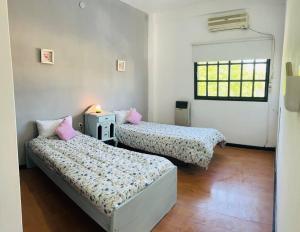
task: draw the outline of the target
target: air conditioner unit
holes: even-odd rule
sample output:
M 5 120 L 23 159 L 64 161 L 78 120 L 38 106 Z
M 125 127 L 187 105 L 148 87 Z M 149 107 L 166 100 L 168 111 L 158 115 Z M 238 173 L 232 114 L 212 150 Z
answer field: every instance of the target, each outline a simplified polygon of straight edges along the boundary
M 244 11 L 238 11 L 232 12 L 233 11 L 230 12 L 217 14 L 212 17 L 208 19 L 208 27 L 209 31 L 213 32 L 225 30 L 240 29 L 247 29 L 249 26 L 249 18 L 248 14 Z

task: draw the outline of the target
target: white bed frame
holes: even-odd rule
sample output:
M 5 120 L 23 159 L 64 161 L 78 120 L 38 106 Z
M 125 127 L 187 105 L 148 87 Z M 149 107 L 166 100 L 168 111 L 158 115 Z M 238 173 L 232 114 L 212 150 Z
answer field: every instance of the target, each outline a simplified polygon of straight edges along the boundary
M 84 211 L 104 229 L 110 232 L 143 232 L 150 231 L 164 216 L 175 205 L 177 197 L 177 168 L 175 167 L 146 188 L 124 203 L 119 208 L 115 210 L 112 216 L 110 217 L 103 213 L 95 206 L 58 175 L 55 171 L 49 169 L 39 157 L 33 153 L 27 143 L 26 145 L 26 157 L 27 167 L 30 168 L 37 166 L 69 197 Z

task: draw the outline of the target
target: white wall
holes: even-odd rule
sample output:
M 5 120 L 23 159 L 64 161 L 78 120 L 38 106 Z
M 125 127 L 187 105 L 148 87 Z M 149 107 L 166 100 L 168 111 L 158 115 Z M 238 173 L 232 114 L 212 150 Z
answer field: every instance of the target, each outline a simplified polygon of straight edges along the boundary
M 1 17 L 0 24 L 0 89 L 0 103 L 1 107 L 0 120 L 0 126 L 1 130 L 0 137 L 0 181 L 1 185 L 0 190 L 0 232 L 17 232 L 22 231 L 21 214 L 21 209 L 19 179 L 19 175 L 17 155 L 16 128 L 15 118 L 14 95 L 11 58 L 10 50 L 8 25 L 7 4 L 6 0 L 0 0 L 0 13 Z
M 280 96 L 280 104 L 281 114 L 280 118 L 279 141 L 277 156 L 277 232 L 293 232 L 300 231 L 300 224 L 299 220 L 300 216 L 300 170 L 299 166 L 300 162 L 300 113 L 295 113 L 289 112 L 285 109 L 283 100 L 285 80 L 285 62 L 289 61 L 293 62 L 293 65 L 298 68 L 300 64 L 300 37 L 299 18 L 300 0 L 288 0 L 287 5 L 286 22 L 283 63 L 282 76 L 282 93 Z
M 244 0 L 211 0 L 191 7 L 173 11 L 156 13 L 150 16 L 149 35 L 150 33 L 149 50 L 153 53 L 150 57 L 149 90 L 149 120 L 165 123 L 174 123 L 174 105 L 176 100 L 190 100 L 192 104 L 192 125 L 199 127 L 214 127 L 223 132 L 228 142 L 240 144 L 272 147 L 276 147 L 278 96 L 279 89 L 284 21 L 285 5 L 285 0 L 254 0 L 250 1 Z M 208 14 L 223 11 L 237 9 L 246 9 L 250 16 L 251 27 L 260 31 L 274 34 L 276 41 L 276 47 L 274 77 L 268 103 L 194 100 L 194 81 L 192 55 L 192 44 L 196 43 L 254 37 L 261 36 L 253 32 L 237 30 L 214 33 L 209 33 L 207 29 L 207 22 Z

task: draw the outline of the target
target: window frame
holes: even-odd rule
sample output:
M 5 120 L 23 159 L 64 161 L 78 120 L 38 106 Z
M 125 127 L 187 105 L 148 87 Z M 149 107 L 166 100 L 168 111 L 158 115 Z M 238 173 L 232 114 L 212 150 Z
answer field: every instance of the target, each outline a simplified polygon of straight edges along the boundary
M 263 102 L 268 102 L 268 96 L 270 73 L 270 69 L 271 59 L 266 59 L 266 62 L 256 62 L 257 59 L 253 59 L 255 62 L 243 62 L 243 60 L 239 63 L 228 61 L 228 63 L 221 63 L 218 60 L 217 64 L 209 64 L 209 61 L 204 64 L 198 64 L 198 62 L 194 62 L 194 100 L 210 100 L 233 101 L 240 101 Z M 198 96 L 198 83 L 205 82 L 207 86 L 209 82 L 213 82 L 217 83 L 217 85 L 221 82 L 228 83 L 228 97 L 212 96 L 208 96 L 208 87 L 206 89 L 206 96 Z M 241 84 L 240 90 L 242 93 L 242 82 L 249 82 L 253 84 L 252 91 L 252 97 L 244 97 L 240 96 L 238 97 L 234 97 L 230 96 L 230 82 L 240 82 Z M 255 80 L 255 64 L 266 64 L 266 76 L 265 80 Z M 253 97 L 254 91 L 254 82 L 265 82 L 265 97 Z M 243 80 L 243 64 L 254 64 L 253 75 L 252 80 Z M 241 80 L 230 80 L 230 75 L 231 65 L 241 65 Z M 226 65 L 228 68 L 228 80 L 219 80 L 219 69 L 220 65 Z M 208 66 L 217 66 L 217 80 L 208 80 Z M 206 66 L 206 80 L 204 81 L 199 81 L 197 76 L 198 66 Z M 217 95 L 219 94 L 217 89 Z

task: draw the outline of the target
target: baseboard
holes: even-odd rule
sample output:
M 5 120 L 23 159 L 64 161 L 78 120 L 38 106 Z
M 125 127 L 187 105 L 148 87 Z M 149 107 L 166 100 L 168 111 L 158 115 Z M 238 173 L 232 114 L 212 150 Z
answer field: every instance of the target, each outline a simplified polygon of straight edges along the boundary
M 230 143 L 226 143 L 226 146 L 236 147 L 240 148 L 253 149 L 259 150 L 272 151 L 276 151 L 276 148 L 274 147 L 264 147 L 256 146 L 246 145 L 238 144 Z

